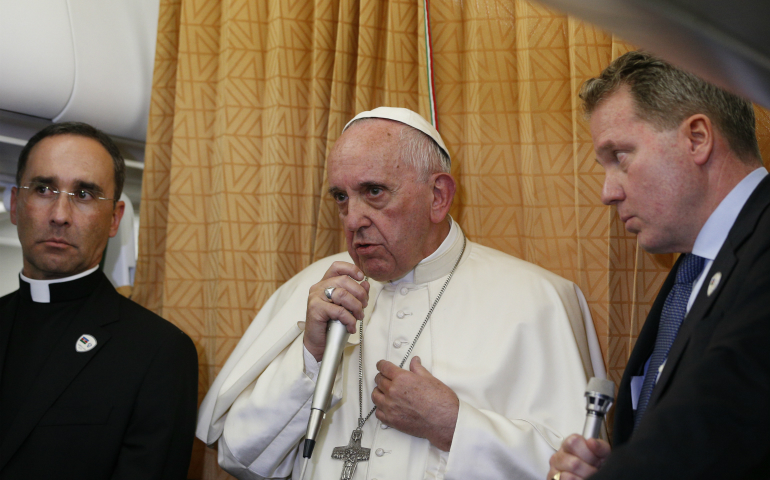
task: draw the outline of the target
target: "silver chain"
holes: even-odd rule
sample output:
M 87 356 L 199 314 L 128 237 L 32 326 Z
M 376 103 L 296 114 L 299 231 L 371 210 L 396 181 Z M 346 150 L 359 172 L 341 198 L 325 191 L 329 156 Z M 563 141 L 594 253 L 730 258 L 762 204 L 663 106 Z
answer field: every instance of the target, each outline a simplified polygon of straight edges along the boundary
M 439 293 L 428 312 L 406 354 L 399 365 L 399 368 L 402 368 L 414 348 L 416 343 L 428 322 L 434 310 L 445 291 L 463 255 L 467 241 L 463 233 L 463 244 L 461 252 Z M 363 406 L 363 361 L 362 357 L 363 347 L 363 319 L 359 331 L 359 410 L 358 429 L 362 429 L 365 423 L 371 416 L 377 408 L 375 404 L 364 419 L 362 412 Z

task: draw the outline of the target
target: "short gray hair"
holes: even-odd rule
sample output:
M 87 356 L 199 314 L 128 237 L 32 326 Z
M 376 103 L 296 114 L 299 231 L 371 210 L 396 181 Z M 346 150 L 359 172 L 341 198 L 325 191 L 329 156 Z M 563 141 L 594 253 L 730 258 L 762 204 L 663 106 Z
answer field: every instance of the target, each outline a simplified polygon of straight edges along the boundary
M 589 117 L 600 104 L 624 85 L 628 87 L 633 98 L 637 116 L 660 130 L 674 129 L 690 116 L 700 113 L 708 116 L 726 139 L 730 147 L 744 163 L 762 162 L 756 137 L 754 111 L 750 102 L 709 83 L 693 74 L 684 71 L 646 52 L 631 51 L 613 61 L 598 77 L 589 79 L 582 85 L 579 95 L 583 103 L 583 109 Z
M 424 133 L 417 129 L 405 124 L 401 124 L 399 140 L 399 148 L 400 158 L 405 165 L 413 167 L 418 172 L 418 181 L 426 183 L 431 175 L 438 172 L 451 173 L 451 163 L 450 158 L 434 140 Z M 347 126 L 347 130 L 355 125 L 381 120 L 394 121 L 380 118 L 362 118 L 353 121 Z

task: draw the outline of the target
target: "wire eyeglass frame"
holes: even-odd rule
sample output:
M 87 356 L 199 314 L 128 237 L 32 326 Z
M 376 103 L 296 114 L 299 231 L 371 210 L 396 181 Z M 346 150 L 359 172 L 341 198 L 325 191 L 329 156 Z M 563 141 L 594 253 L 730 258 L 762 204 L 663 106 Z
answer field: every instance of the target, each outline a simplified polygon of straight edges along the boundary
M 108 198 L 100 196 L 95 192 L 86 188 L 77 189 L 74 193 L 63 190 L 54 188 L 48 184 L 40 182 L 31 182 L 26 185 L 17 187 L 28 191 L 28 200 L 39 205 L 52 205 L 61 193 L 66 194 L 71 204 L 75 205 L 79 208 L 95 208 L 98 204 L 97 200 L 105 200 L 112 201 L 114 206 L 117 200 L 113 198 Z M 84 194 L 87 197 L 79 197 Z

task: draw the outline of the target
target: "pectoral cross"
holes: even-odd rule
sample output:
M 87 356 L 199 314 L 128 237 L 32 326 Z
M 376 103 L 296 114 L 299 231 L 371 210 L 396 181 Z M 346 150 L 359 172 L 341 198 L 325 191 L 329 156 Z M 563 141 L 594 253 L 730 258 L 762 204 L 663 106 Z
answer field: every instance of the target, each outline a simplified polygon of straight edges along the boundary
M 350 441 L 347 446 L 334 447 L 331 458 L 345 461 L 344 463 L 340 480 L 352 480 L 358 462 L 369 461 L 370 449 L 361 447 L 362 430 L 357 427 L 352 433 Z

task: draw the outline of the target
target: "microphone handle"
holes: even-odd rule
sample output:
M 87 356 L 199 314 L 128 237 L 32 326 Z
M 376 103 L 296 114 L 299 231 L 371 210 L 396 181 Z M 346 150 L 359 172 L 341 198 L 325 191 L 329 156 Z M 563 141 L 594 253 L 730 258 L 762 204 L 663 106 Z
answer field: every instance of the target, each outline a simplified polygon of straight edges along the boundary
M 337 320 L 328 321 L 326 344 L 319 371 L 316 381 L 316 385 L 311 406 L 311 413 L 308 424 L 303 454 L 304 458 L 310 458 L 319 431 L 326 412 L 330 405 L 333 387 L 341 357 L 349 336 L 346 326 Z
M 594 412 L 588 412 L 586 416 L 583 432 L 582 436 L 587 439 L 590 438 L 599 438 L 603 420 L 605 416 Z

